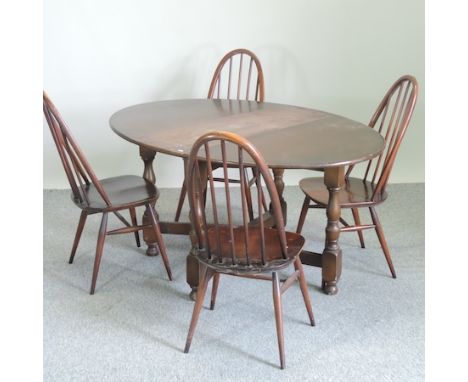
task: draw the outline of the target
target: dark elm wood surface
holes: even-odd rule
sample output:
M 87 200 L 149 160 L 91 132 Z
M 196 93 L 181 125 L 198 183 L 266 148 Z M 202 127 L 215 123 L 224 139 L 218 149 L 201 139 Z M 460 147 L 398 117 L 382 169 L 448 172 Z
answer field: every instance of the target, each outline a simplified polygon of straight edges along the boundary
M 206 132 L 219 130 L 232 132 L 247 138 L 262 154 L 269 168 L 294 169 L 310 169 L 357 163 L 377 156 L 383 149 L 383 138 L 379 133 L 370 129 L 365 125 L 337 115 L 311 109 L 265 102 L 225 100 L 188 99 L 148 103 L 132 106 L 119 111 L 111 116 L 110 123 L 113 130 L 124 139 L 139 145 L 174 156 L 187 157 L 195 140 Z
M 322 286 L 326 294 L 337 294 L 337 285 L 341 272 L 341 250 L 338 244 L 340 212 L 338 193 L 344 182 L 344 166 L 372 159 L 380 154 L 384 147 L 384 140 L 378 132 L 361 123 L 333 114 L 307 108 L 264 102 L 229 100 L 187 99 L 146 103 L 125 108 L 112 115 L 109 121 L 113 131 L 123 138 L 140 146 L 140 154 L 145 165 L 144 172 L 145 179 L 156 182 L 152 163 L 157 151 L 187 159 L 195 140 L 209 131 L 226 131 L 235 133 L 249 140 L 262 155 L 267 166 L 273 170 L 274 181 L 283 211 L 283 217 L 286 221 L 287 205 L 282 196 L 284 188 L 283 174 L 285 169 L 324 169 L 324 181 L 330 196 L 330 202 L 327 207 L 327 222 L 325 248 L 322 255 L 303 251 L 301 258 L 304 264 L 322 266 Z M 199 283 L 198 261 L 189 255 L 187 259 L 187 280 L 194 296 Z M 190 223 L 161 222 L 162 233 L 187 234 L 190 230 Z M 145 231 L 145 240 L 148 245 L 148 255 L 157 255 L 156 240 L 150 237 L 153 233 Z M 234 154 L 228 150 L 228 163 L 235 164 Z M 271 213 L 267 214 L 266 225 L 274 225 Z M 219 151 L 212 154 L 212 160 L 220 160 Z M 246 165 L 254 163 L 245 158 Z M 144 215 L 144 222 L 149 218 Z

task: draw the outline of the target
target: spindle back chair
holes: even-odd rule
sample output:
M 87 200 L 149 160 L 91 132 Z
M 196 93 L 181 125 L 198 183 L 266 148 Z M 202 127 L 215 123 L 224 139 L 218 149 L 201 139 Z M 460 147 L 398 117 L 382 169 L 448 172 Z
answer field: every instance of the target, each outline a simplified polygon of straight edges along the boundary
M 377 108 L 369 123 L 369 127 L 376 129 L 384 137 L 385 143 L 385 148 L 381 154 L 377 157 L 368 161 L 363 179 L 364 183 L 369 180 L 373 187 L 373 192 L 371 199 L 375 201 L 378 196 L 384 192 L 400 146 L 410 121 L 416 104 L 418 92 L 418 83 L 414 77 L 407 75 L 402 77 L 393 84 L 386 94 Z M 349 178 L 354 166 L 350 166 L 346 174 L 346 178 Z
M 72 191 L 74 201 L 85 208 L 89 206 L 89 200 L 87 196 L 86 190 L 92 182 L 106 206 L 110 206 L 111 203 L 107 194 L 76 142 L 60 114 L 45 92 L 43 92 L 43 111 L 51 132 Z
M 202 136 L 194 143 L 189 157 L 186 176 L 193 226 L 197 240 L 197 247 L 193 249 L 201 267 L 202 274 L 185 350 L 188 353 L 209 280 L 214 277 L 211 302 L 211 308 L 214 308 L 220 273 L 244 277 L 273 281 L 274 301 L 281 367 L 284 368 L 284 342 L 282 325 L 281 294 L 298 278 L 311 325 L 315 325 L 306 282 L 299 255 L 304 244 L 304 238 L 300 235 L 285 231 L 280 200 L 271 175 L 261 155 L 252 144 L 244 138 L 230 132 L 212 132 Z M 245 168 L 253 168 L 257 183 L 263 181 L 270 198 L 276 228 L 266 228 L 262 220 L 264 192 L 261 186 L 257 186 L 256 204 L 259 217 L 259 226 L 251 226 L 247 204 Z M 236 209 L 233 203 L 234 188 L 227 178 L 228 167 L 235 164 L 239 171 L 241 207 Z M 277 271 L 293 263 L 296 271 L 280 287 Z M 221 189 L 214 186 L 213 173 L 215 165 L 223 170 L 224 185 Z M 205 204 L 205 188 L 207 180 L 206 198 L 211 207 L 210 211 Z M 202 165 L 206 166 L 207 178 L 204 171 L 199 170 Z M 271 276 L 263 275 L 271 272 Z
M 260 61 L 254 53 L 246 49 L 240 48 L 228 52 L 221 60 L 215 70 L 209 89 L 207 99 L 222 99 L 251 100 L 263 103 L 265 95 L 265 89 L 263 71 Z M 257 184 L 254 175 L 248 176 L 246 171 L 246 180 L 245 184 L 247 201 L 247 206 L 250 220 L 253 220 L 253 213 L 251 197 L 251 187 Z M 186 194 L 186 186 L 184 181 L 181 191 L 176 212 L 175 221 L 179 221 Z M 229 182 L 234 183 L 240 183 L 240 179 L 228 177 Z M 224 178 L 213 176 L 214 182 L 224 182 Z M 267 208 L 266 200 L 263 200 L 264 208 Z
M 387 199 L 386 187 L 399 149 L 413 114 L 419 90 L 418 84 L 415 78 L 409 75 L 405 75 L 398 79 L 389 89 L 378 106 L 369 123 L 369 127 L 377 130 L 383 137 L 385 142 L 385 148 L 379 156 L 367 162 L 363 178 L 354 178 L 350 176 L 355 166 L 350 166 L 345 175 L 345 184 L 339 195 L 341 208 L 352 208 L 355 225 L 348 224 L 345 220 L 341 219 L 343 226 L 340 231 L 344 232 L 357 231 L 362 248 L 365 247 L 362 231 L 366 229 L 375 229 L 393 278 L 396 278 L 396 274 L 383 231 L 375 207 Z M 304 201 L 296 232 L 301 232 L 307 212 L 309 208 L 325 208 L 328 202 L 328 195 L 321 179 L 315 178 L 307 178 L 300 181 L 300 186 L 305 195 Z M 373 224 L 361 225 L 358 209 L 362 207 L 369 207 Z
M 136 207 L 145 206 L 150 217 L 152 227 L 158 240 L 158 243 L 166 270 L 170 279 L 172 278 L 170 267 L 156 214 L 153 207 L 160 193 L 153 184 L 140 177 L 134 176 L 122 176 L 100 180 L 97 177 L 57 109 L 45 92 L 43 92 L 43 111 L 72 191 L 72 201 L 82 210 L 69 261 L 70 265 L 73 261 L 88 214 L 103 213 L 97 244 L 90 294 L 94 294 L 106 234 L 110 235 L 124 233 L 134 233 L 137 245 L 140 248 L 140 241 L 138 232 L 147 226 L 137 225 Z M 118 219 L 125 224 L 124 228 L 107 231 L 108 212 L 115 214 Z M 128 209 L 132 221 L 131 225 L 118 211 Z
M 227 53 L 220 61 L 214 73 L 207 96 L 208 99 L 222 99 L 253 100 L 259 102 L 263 102 L 265 93 L 264 86 L 264 78 L 261 64 L 257 56 L 249 50 L 245 49 L 236 49 Z

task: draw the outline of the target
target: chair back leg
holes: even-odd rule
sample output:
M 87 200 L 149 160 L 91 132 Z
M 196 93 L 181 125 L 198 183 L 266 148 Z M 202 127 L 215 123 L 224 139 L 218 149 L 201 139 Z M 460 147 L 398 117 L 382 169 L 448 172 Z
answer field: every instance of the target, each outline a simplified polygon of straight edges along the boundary
M 376 211 L 374 207 L 369 208 L 371 215 L 372 219 L 380 243 L 386 259 L 388 265 L 393 278 L 396 278 L 396 274 L 391 257 L 387 243 L 385 238 L 383 229 L 379 219 Z
M 147 211 L 151 221 L 158 244 L 163 261 L 169 280 L 173 281 L 172 280 L 172 274 L 165 246 L 160 229 L 158 220 L 157 219 L 155 211 L 152 205 L 148 203 L 146 206 Z
M 355 223 L 356 226 L 360 226 L 361 224 L 358 208 L 352 208 L 352 212 Z M 357 232 L 360 242 L 361 248 L 365 248 L 365 246 L 363 234 L 362 230 L 357 230 Z
M 312 309 L 311 301 L 305 276 L 304 274 L 303 265 L 298 255 L 295 261 L 294 266 L 297 272 L 299 270 L 299 275 L 298 279 L 306 308 L 309 318 L 311 326 L 315 326 L 315 321 Z
M 250 221 L 254 220 L 254 216 L 252 198 L 251 190 L 251 186 L 250 182 L 245 182 L 245 188 L 244 186 L 245 192 L 245 196 L 247 207 L 249 217 Z M 245 169 L 245 179 L 248 179 L 247 169 Z M 252 171 L 252 179 L 254 179 L 253 169 Z
M 136 211 L 134 207 L 133 207 L 129 209 L 131 218 L 131 221 L 133 226 L 137 226 L 138 225 L 137 220 Z M 141 245 L 140 241 L 139 232 L 137 231 L 135 231 L 134 234 L 136 242 L 138 249 Z

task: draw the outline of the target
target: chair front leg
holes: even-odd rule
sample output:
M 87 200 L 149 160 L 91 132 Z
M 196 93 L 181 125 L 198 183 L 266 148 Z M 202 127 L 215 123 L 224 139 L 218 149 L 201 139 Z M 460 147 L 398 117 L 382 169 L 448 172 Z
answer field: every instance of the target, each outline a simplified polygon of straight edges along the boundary
M 69 260 L 69 264 L 72 264 L 74 259 L 75 254 L 80 240 L 82 232 L 84 228 L 86 220 L 88 215 L 87 211 L 83 210 L 82 210 L 74 241 L 72 248 L 71 254 Z
M 278 342 L 280 362 L 281 369 L 285 368 L 284 338 L 283 326 L 282 303 L 279 277 L 276 271 L 272 273 L 273 285 L 273 299 L 274 305 L 276 326 Z
M 108 212 L 103 212 L 98 238 L 96 249 L 96 252 L 93 273 L 90 294 L 93 295 L 95 290 L 95 287 L 101 261 L 106 234 L 108 218 Z
M 196 327 L 200 313 L 202 307 L 208 284 L 210 279 L 213 275 L 213 270 L 203 265 L 200 265 L 200 281 L 197 292 L 197 298 L 195 303 L 191 321 L 188 334 L 184 351 L 184 353 L 188 353 L 191 345 L 192 340 Z
M 178 222 L 180 219 L 181 212 L 183 207 L 187 192 L 186 183 L 184 179 L 179 197 L 176 213 L 175 218 L 175 222 Z
M 212 288 L 210 310 L 214 310 L 215 305 L 216 301 L 217 292 L 219 284 L 220 277 L 220 273 L 216 272 L 217 273 L 214 273 Z
M 301 233 L 305 220 L 309 208 L 310 202 L 310 198 L 307 196 L 305 196 L 303 204 L 297 226 L 296 233 Z

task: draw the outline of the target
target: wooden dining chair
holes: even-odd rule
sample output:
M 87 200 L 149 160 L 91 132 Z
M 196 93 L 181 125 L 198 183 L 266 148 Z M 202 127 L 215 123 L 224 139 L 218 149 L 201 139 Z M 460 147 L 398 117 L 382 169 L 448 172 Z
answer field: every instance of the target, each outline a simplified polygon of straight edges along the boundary
M 264 102 L 265 91 L 264 86 L 264 78 L 261 64 L 257 56 L 249 50 L 245 49 L 236 49 L 229 52 L 222 58 L 217 67 L 212 78 L 208 93 L 208 99 L 222 99 L 251 100 L 259 102 Z M 252 173 L 245 186 L 246 187 L 247 203 L 250 219 L 253 220 L 253 213 L 251 197 L 251 188 L 256 184 L 255 178 Z M 175 221 L 179 221 L 186 195 L 187 190 L 184 181 L 181 191 L 176 212 Z M 228 178 L 229 182 L 239 184 L 241 180 L 233 178 Z M 224 182 L 224 178 L 214 176 L 214 182 Z M 266 210 L 266 200 L 263 201 Z M 183 165 L 186 166 L 186 159 Z
M 221 274 L 272 281 L 274 307 L 281 368 L 285 367 L 282 307 L 282 294 L 298 279 L 311 326 L 315 325 L 307 284 L 299 254 L 304 244 L 304 238 L 299 234 L 285 231 L 280 201 L 271 175 L 261 155 L 252 144 L 245 139 L 235 134 L 227 132 L 211 132 L 200 137 L 194 144 L 189 157 L 187 171 L 188 196 L 192 215 L 193 226 L 197 239 L 197 247 L 194 251 L 200 265 L 200 281 L 185 348 L 185 354 L 189 351 L 209 281 L 213 277 L 213 283 L 210 309 L 214 309 L 217 292 Z M 245 170 L 249 165 L 253 169 L 257 183 L 264 181 L 272 202 L 272 210 L 276 224 L 276 229 L 264 227 L 262 216 L 263 212 L 263 189 L 257 186 L 257 202 L 259 218 L 259 226 L 249 224 L 246 187 L 247 181 Z M 233 188 L 228 180 L 228 164 L 236 164 L 239 171 L 241 208 L 233 208 Z M 224 178 L 224 188 L 215 188 L 213 175 L 214 165 L 222 167 Z M 294 264 L 295 271 L 285 280 L 279 280 L 278 271 Z M 206 175 L 209 179 L 207 191 L 210 208 L 205 208 L 204 188 L 206 184 Z M 201 171 L 199 160 L 203 161 L 206 171 Z
M 376 129 L 384 137 L 385 147 L 382 153 L 377 157 L 367 162 L 363 178 L 355 178 L 350 176 L 354 166 L 349 167 L 345 175 L 345 183 L 338 196 L 341 208 L 351 209 L 355 224 L 350 226 L 342 217 L 340 232 L 352 232 L 357 231 L 362 249 L 365 247 L 364 239 L 362 231 L 368 229 L 375 229 L 377 235 L 393 278 L 396 278 L 396 274 L 385 237 L 383 229 L 376 211 L 375 206 L 387 200 L 386 186 L 400 146 L 412 116 L 418 95 L 418 83 L 414 77 L 407 75 L 397 80 L 390 88 L 377 108 L 369 123 L 369 127 Z M 305 196 L 296 232 L 301 233 L 306 215 L 310 208 L 327 208 L 329 192 L 324 185 L 322 178 L 307 178 L 301 180 L 299 185 Z M 372 224 L 361 224 L 359 208 L 369 208 Z
M 72 191 L 72 200 L 82 211 L 72 248 L 69 263 L 73 261 L 88 214 L 103 213 L 98 237 L 90 293 L 94 294 L 95 288 L 104 246 L 105 236 L 126 233 L 134 233 L 137 246 L 141 246 L 138 231 L 147 228 L 153 228 L 169 279 L 173 280 L 164 242 L 160 230 L 156 212 L 153 207 L 159 196 L 159 192 L 154 184 L 138 176 L 120 176 L 99 180 L 83 154 L 58 111 L 45 92 L 43 92 L 43 111 L 51 132 Z M 137 206 L 145 206 L 151 221 L 151 225 L 138 225 L 135 210 Z M 108 213 L 113 213 L 126 227 L 107 231 Z M 120 210 L 130 210 L 131 224 L 120 214 Z

